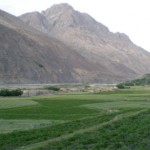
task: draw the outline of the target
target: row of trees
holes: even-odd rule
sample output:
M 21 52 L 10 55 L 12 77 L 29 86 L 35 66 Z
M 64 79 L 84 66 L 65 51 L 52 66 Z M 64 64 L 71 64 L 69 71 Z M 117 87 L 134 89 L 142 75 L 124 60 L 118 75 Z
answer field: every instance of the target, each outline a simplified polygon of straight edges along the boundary
M 24 92 L 20 89 L 11 89 L 13 90 L 5 89 L 1 89 L 0 92 L 0 96 L 21 96 L 23 93 Z

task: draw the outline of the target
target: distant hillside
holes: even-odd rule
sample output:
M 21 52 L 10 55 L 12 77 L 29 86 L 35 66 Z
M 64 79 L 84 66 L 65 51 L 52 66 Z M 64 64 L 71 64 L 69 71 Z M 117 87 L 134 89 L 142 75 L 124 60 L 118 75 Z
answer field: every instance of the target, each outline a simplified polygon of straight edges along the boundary
M 124 88 L 125 86 L 129 86 L 142 85 L 140 86 L 146 85 L 150 85 L 150 74 L 145 74 L 145 75 L 138 79 L 132 80 L 118 84 L 117 86 L 121 88 Z
M 134 80 L 131 81 L 131 83 L 133 83 L 135 85 L 150 85 L 150 74 L 147 74 L 145 75 L 141 78 Z

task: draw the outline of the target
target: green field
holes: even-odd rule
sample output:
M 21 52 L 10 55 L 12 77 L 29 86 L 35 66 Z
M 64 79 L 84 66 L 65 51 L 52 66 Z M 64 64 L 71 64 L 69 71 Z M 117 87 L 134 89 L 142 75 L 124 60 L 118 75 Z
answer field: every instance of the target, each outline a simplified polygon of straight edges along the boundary
M 78 94 L 61 94 L 50 96 L 44 96 L 24 98 L 0 98 L 0 150 L 149 150 L 150 148 L 150 86 L 142 86 L 140 87 L 133 87 L 129 89 L 118 90 L 110 92 Z

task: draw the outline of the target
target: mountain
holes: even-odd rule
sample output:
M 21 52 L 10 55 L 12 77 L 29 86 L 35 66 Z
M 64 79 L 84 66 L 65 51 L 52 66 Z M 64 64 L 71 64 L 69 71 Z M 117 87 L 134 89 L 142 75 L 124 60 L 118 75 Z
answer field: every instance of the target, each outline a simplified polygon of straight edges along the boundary
M 75 50 L 87 60 L 93 63 L 94 62 L 97 66 L 101 66 L 100 75 L 104 72 L 109 73 L 115 76 L 122 77 L 123 79 L 132 77 L 139 74 L 150 73 L 150 53 L 141 48 L 137 46 L 130 40 L 128 36 L 122 33 L 114 33 L 110 32 L 108 28 L 102 24 L 93 19 L 92 17 L 85 13 L 81 13 L 73 9 L 70 5 L 64 3 L 62 4 L 55 5 L 41 13 L 37 12 L 23 14 L 20 18 L 27 24 L 50 36 L 60 40 Z
M 87 14 L 76 11 L 69 4 L 59 4 L 51 7 L 41 13 L 35 12 L 24 14 L 18 18 L 1 10 L 0 15 L 0 83 L 82 83 L 80 82 L 89 83 L 111 83 L 123 81 L 135 78 L 136 76 L 150 72 L 150 53 L 132 43 L 128 36 L 124 34 L 110 32 L 108 28 L 95 20 Z
M 76 68 L 84 69 L 87 72 L 94 71 L 98 69 L 94 65 L 94 64 L 89 62 L 76 52 L 61 42 L 53 38 L 51 38 L 35 29 L 26 25 L 19 19 L 3 11 L 0 11 L 0 51 L 1 55 L 0 56 L 0 83 L 53 83 L 76 82 L 80 82 L 80 76 L 73 70 Z

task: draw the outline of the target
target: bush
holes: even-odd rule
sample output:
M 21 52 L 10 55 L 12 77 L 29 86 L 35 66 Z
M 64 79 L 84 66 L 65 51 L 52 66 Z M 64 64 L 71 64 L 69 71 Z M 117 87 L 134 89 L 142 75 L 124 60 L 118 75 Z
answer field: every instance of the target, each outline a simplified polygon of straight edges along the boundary
M 124 89 L 126 87 L 122 84 L 118 84 L 117 87 L 120 89 Z
M 61 89 L 59 87 L 53 86 L 47 86 L 49 87 L 44 87 L 48 90 L 55 91 L 59 91 Z
M 15 89 L 11 90 L 7 89 L 1 89 L 0 92 L 0 96 L 21 96 L 23 93 L 24 92 L 20 89 Z
M 134 83 L 131 81 L 127 81 L 129 82 L 125 82 L 124 85 L 127 86 L 134 86 Z

